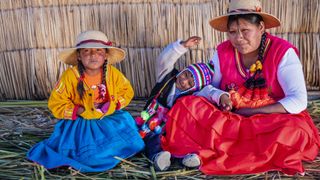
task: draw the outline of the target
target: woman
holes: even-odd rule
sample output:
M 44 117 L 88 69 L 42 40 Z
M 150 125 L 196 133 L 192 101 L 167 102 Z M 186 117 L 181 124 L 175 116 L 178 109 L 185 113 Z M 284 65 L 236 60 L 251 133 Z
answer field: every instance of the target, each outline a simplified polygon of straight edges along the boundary
M 235 108 L 233 112 L 222 111 L 202 98 L 187 97 L 179 99 L 168 114 L 169 118 L 166 127 L 166 136 L 162 137 L 162 148 L 177 156 L 181 156 L 191 153 L 197 153 L 201 161 L 200 170 L 207 174 L 241 174 L 258 173 L 273 170 L 277 170 L 287 174 L 304 173 L 302 161 L 311 161 L 317 156 L 320 142 L 318 132 L 306 110 L 307 104 L 307 94 L 301 64 L 298 57 L 298 52 L 296 48 L 286 41 L 266 33 L 265 29 L 280 26 L 280 21 L 275 17 L 261 11 L 261 3 L 257 0 L 231 0 L 228 13 L 223 16 L 217 17 L 210 21 L 210 25 L 215 29 L 223 32 L 227 32 L 229 40 L 220 44 L 212 60 L 215 69 L 214 86 L 226 90 L 230 90 L 230 97 Z M 206 93 L 204 87 L 202 95 Z

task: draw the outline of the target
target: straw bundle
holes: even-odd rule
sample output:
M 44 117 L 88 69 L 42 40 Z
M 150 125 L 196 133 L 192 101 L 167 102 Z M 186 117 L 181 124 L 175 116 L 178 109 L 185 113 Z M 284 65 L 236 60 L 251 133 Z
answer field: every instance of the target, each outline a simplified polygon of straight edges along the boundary
M 128 51 L 126 61 L 116 65 L 130 80 L 134 87 L 136 97 L 146 97 L 155 83 L 154 61 L 164 47 L 168 44 L 179 39 L 185 39 L 193 35 L 201 36 L 203 40 L 198 47 L 192 49 L 178 61 L 177 67 L 181 69 L 190 63 L 202 61 L 206 62 L 212 57 L 215 47 L 227 38 L 225 33 L 221 33 L 212 29 L 208 23 L 211 18 L 226 13 L 228 0 L 120 0 L 14 0 L 9 1 L 0 1 L 0 55 L 1 72 L 0 83 L 0 99 L 40 99 L 47 98 L 52 87 L 66 67 L 58 61 L 57 56 L 62 49 L 73 47 L 77 35 L 82 31 L 90 29 L 97 29 L 105 32 L 115 45 Z M 300 49 L 301 56 L 308 89 L 313 90 L 320 90 L 319 48 L 320 12 L 320 2 L 316 0 L 262 0 L 264 9 L 282 20 L 282 27 L 269 30 L 271 33 L 287 39 Z

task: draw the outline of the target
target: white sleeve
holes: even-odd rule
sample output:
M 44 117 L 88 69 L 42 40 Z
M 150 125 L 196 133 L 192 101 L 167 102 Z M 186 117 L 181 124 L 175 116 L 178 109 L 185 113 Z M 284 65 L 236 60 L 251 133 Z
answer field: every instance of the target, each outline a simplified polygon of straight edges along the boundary
M 157 77 L 156 78 L 157 82 L 161 82 L 162 79 L 169 73 L 174 69 L 174 65 L 179 58 L 185 53 L 189 50 L 179 43 L 182 41 L 180 40 L 179 40 L 169 45 L 160 53 L 160 54 L 156 60 L 156 73 Z
M 208 85 L 206 86 L 202 89 L 199 91 L 194 93 L 194 95 L 199 96 L 205 97 L 205 98 L 210 101 L 208 102 L 215 103 L 219 106 L 220 104 L 220 99 L 221 95 L 226 94 L 229 96 L 229 93 L 228 93 L 217 88 L 211 85 Z
M 213 58 L 210 61 L 210 63 L 214 65 L 214 75 L 212 85 L 215 87 L 219 88 L 220 86 L 220 84 L 222 76 L 220 69 L 220 64 L 218 55 L 218 51 L 217 50 L 214 54 Z
M 285 97 L 277 102 L 281 103 L 288 112 L 294 114 L 299 113 L 307 108 L 307 93 L 302 66 L 298 56 L 292 48 L 289 48 L 282 59 L 279 65 L 277 75 L 279 83 L 281 87 L 284 92 Z
M 220 65 L 217 50 L 213 57 L 209 62 L 214 65 L 214 75 L 212 84 L 205 87 L 200 91 L 196 93 L 195 94 L 195 95 L 200 96 L 202 96 L 209 100 L 212 103 L 216 103 L 219 107 L 220 99 L 221 95 L 226 94 L 229 96 L 229 93 L 226 92 L 220 89 L 219 90 L 222 75 L 220 71 Z

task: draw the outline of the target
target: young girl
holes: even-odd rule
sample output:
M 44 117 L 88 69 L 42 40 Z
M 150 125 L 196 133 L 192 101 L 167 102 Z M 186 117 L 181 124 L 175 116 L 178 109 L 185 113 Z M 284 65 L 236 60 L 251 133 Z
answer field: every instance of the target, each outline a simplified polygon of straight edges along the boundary
M 197 95 L 206 97 L 210 102 L 218 104 L 225 110 L 231 110 L 232 105 L 228 93 L 220 90 L 210 85 L 212 83 L 214 71 L 212 65 L 203 63 L 199 63 L 193 64 L 184 69 L 180 72 L 173 67 L 176 62 L 183 54 L 187 52 L 188 48 L 197 45 L 201 39 L 195 36 L 189 38 L 185 41 L 178 41 L 167 46 L 157 59 L 156 63 L 157 83 L 152 90 L 145 107 L 145 112 L 151 112 L 153 107 L 157 107 L 159 110 L 159 106 L 166 108 L 171 108 L 178 97 L 191 94 L 203 88 L 202 93 Z M 170 167 L 171 163 L 170 159 L 172 155 L 167 151 L 162 151 L 160 140 L 161 138 L 161 129 L 157 132 L 143 125 L 142 126 L 140 132 L 144 138 L 146 146 L 145 152 L 149 159 L 153 161 L 156 169 L 161 171 L 166 170 Z M 183 157 L 182 164 L 187 167 L 193 168 L 199 166 L 201 162 L 196 154 L 190 154 Z M 149 127 L 153 126 L 151 120 L 149 120 Z M 159 119 L 158 114 L 157 117 Z
M 111 169 L 119 163 L 119 160 L 114 157 L 126 158 L 132 156 L 144 148 L 144 144 L 138 132 L 134 121 L 131 115 L 121 109 L 128 105 L 133 97 L 134 93 L 130 83 L 121 72 L 111 65 L 124 59 L 125 55 L 124 50 L 112 46 L 105 34 L 99 31 L 86 31 L 77 36 L 76 48 L 63 51 L 58 57 L 65 63 L 72 66 L 65 71 L 52 92 L 48 102 L 48 106 L 54 116 L 60 120 L 57 124 L 51 137 L 37 144 L 28 151 L 27 158 L 44 166 L 49 169 L 64 166 L 70 166 L 82 172 L 99 172 Z

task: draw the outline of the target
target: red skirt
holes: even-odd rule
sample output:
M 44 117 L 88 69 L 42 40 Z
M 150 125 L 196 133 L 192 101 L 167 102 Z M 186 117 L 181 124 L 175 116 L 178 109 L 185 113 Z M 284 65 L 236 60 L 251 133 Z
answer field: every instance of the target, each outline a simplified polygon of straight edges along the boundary
M 166 124 L 166 135 L 162 137 L 161 141 L 163 149 L 169 151 L 176 156 L 183 156 L 189 153 L 196 153 L 200 156 L 202 163 L 200 170 L 206 174 L 226 175 L 235 174 L 248 174 L 264 172 L 274 170 L 281 171 L 287 174 L 294 174 L 298 172 L 305 172 L 301 161 L 312 161 L 318 154 L 318 149 L 320 144 L 318 131 L 306 110 L 298 114 L 258 114 L 250 117 L 246 117 L 230 112 L 223 112 L 203 98 L 192 96 L 188 96 L 179 99 L 168 114 L 168 120 Z

